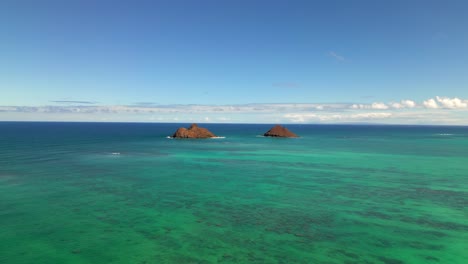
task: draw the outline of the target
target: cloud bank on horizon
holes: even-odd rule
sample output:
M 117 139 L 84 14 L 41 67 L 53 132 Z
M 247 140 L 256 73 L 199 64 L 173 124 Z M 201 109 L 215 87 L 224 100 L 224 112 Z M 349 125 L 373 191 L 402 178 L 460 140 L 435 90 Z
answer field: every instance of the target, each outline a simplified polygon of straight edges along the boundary
M 0 106 L 0 120 L 7 121 L 78 121 L 111 122 L 201 122 L 224 123 L 373 123 L 396 124 L 419 124 L 468 125 L 468 99 L 441 97 L 437 96 L 418 103 L 412 100 L 405 99 L 398 102 L 376 102 L 367 104 L 347 103 L 290 103 L 219 105 L 199 105 L 195 104 L 175 105 L 161 105 L 146 103 L 136 103 L 132 105 L 98 105 L 90 104 L 86 101 L 50 101 L 62 105 L 28 106 Z

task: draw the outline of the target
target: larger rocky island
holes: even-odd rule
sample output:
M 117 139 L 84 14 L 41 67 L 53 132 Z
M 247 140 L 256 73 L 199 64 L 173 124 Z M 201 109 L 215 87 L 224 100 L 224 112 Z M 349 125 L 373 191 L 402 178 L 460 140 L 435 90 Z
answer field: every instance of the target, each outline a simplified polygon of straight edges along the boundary
M 284 137 L 293 138 L 297 138 L 298 136 L 284 127 L 279 125 L 275 125 L 275 126 L 265 133 L 264 136 L 269 137 Z
M 213 134 L 213 133 L 208 130 L 209 129 L 198 127 L 198 125 L 196 124 L 192 124 L 188 129 L 183 127 L 179 128 L 173 135 L 172 137 L 175 138 L 212 138 L 217 136 Z

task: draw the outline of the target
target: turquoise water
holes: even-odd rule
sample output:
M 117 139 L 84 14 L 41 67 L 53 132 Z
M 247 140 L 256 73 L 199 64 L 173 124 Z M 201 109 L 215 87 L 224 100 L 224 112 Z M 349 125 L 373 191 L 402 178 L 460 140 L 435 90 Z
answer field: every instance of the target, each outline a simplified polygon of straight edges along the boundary
M 297 139 L 266 138 L 257 136 L 268 130 L 272 125 L 203 125 L 216 134 L 227 138 L 200 140 L 167 139 L 181 124 L 24 123 L 0 122 L 0 263 L 382 263 L 387 264 L 410 263 L 465 263 L 468 258 L 468 127 L 289 125 L 289 129 L 302 137 Z

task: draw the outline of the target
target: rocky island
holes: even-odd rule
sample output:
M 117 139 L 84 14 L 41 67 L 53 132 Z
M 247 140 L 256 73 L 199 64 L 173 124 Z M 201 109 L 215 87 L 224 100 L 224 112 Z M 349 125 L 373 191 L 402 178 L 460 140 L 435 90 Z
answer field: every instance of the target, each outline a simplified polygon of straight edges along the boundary
M 211 138 L 216 137 L 213 133 L 208 130 L 209 129 L 198 127 L 198 125 L 196 124 L 192 124 L 188 129 L 183 127 L 179 128 L 173 135 L 172 137 L 175 138 Z
M 284 127 L 279 125 L 275 125 L 275 126 L 265 133 L 264 136 L 269 137 L 282 137 L 297 138 L 298 136 Z

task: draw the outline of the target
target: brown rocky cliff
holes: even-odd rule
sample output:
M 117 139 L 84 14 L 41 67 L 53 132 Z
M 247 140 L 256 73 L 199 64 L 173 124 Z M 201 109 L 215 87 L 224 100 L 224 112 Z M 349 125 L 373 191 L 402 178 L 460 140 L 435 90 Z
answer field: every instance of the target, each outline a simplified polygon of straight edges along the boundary
M 216 137 L 214 134 L 205 128 L 198 127 L 198 125 L 196 124 L 192 124 L 188 129 L 183 127 L 178 129 L 173 135 L 172 137 L 175 138 L 209 138 Z
M 275 126 L 265 133 L 264 136 L 271 137 L 298 137 L 298 136 L 284 127 L 279 125 L 275 125 Z

